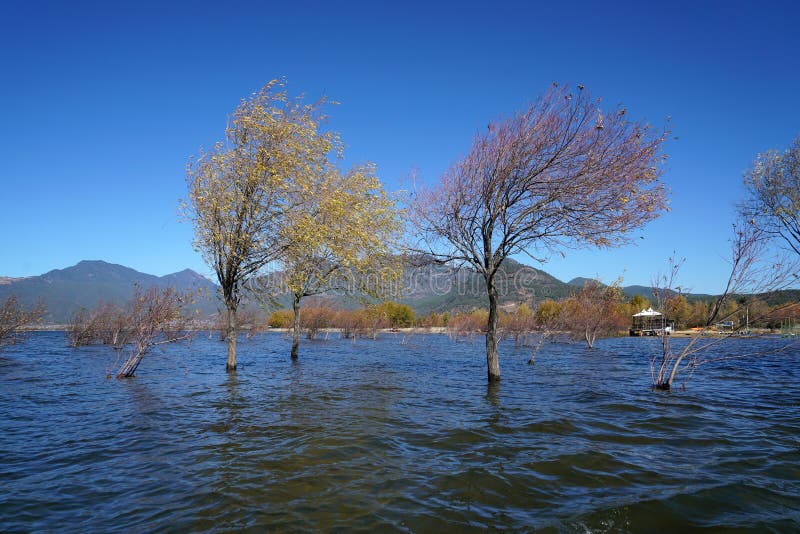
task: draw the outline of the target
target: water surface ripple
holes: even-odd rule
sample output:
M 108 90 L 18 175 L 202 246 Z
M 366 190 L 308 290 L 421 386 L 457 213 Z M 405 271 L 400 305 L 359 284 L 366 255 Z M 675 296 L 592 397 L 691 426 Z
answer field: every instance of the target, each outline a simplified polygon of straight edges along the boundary
M 649 359 L 657 340 L 624 338 L 603 341 L 593 352 L 579 345 L 548 344 L 530 368 L 526 349 L 503 343 L 501 349 L 502 383 L 487 387 L 481 341 L 455 343 L 444 336 L 387 335 L 378 340 L 305 342 L 298 363 L 288 359 L 288 340 L 271 332 L 240 342 L 240 371 L 230 376 L 224 372 L 224 344 L 201 335 L 189 345 L 171 346 L 146 357 L 135 380 L 106 379 L 116 356 L 105 347 L 67 348 L 62 333 L 41 333 L 0 355 L 0 531 L 122 531 L 373 530 L 406 532 L 463 531 L 495 529 L 595 532 L 694 530 L 795 531 L 800 530 L 800 375 L 797 352 L 702 367 L 681 392 L 655 393 L 649 390 Z M 717 350 L 738 354 L 786 341 L 741 339 Z

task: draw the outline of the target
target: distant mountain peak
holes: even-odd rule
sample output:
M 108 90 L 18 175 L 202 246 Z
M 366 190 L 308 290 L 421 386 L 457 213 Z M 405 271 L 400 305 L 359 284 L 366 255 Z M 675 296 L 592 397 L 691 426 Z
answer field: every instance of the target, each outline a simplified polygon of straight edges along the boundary
M 129 267 L 119 264 L 112 263 L 101 260 L 81 260 L 76 265 L 62 269 L 62 270 L 77 269 L 121 269 L 129 271 L 136 271 Z
M 161 277 L 140 272 L 128 267 L 99 260 L 82 260 L 76 264 L 62 269 L 56 269 L 39 276 L 33 276 L 21 279 L 4 278 L 0 279 L 0 300 L 13 292 L 28 306 L 42 300 L 48 311 L 48 321 L 55 323 L 67 323 L 79 307 L 91 308 L 102 302 L 111 302 L 122 305 L 131 297 L 135 288 L 164 287 L 173 287 L 182 291 L 207 290 L 205 294 L 214 295 L 217 287 L 210 280 L 189 269 Z M 215 304 L 209 299 L 201 304 L 209 312 L 216 309 Z
M 185 284 L 191 285 L 213 283 L 213 281 L 191 269 L 188 268 L 181 271 L 165 275 L 159 278 L 163 283 L 176 284 L 178 285 Z
M 566 283 L 571 286 L 583 287 L 587 282 L 592 282 L 597 280 L 593 278 L 581 277 L 576 277 Z

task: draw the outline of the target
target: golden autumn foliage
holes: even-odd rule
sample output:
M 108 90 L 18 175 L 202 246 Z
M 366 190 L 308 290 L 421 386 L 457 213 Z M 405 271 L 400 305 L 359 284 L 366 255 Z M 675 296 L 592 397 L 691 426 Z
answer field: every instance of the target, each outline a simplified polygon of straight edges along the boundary
M 289 97 L 283 80 L 273 80 L 249 98 L 242 100 L 230 118 L 224 140 L 188 163 L 186 173 L 189 195 L 183 211 L 194 226 L 196 247 L 217 275 L 228 317 L 228 351 L 227 370 L 236 369 L 236 313 L 245 283 L 268 263 L 280 258 L 286 247 L 281 230 L 291 209 L 290 202 L 292 195 L 313 190 L 316 179 L 327 167 L 329 155 L 339 153 L 341 149 L 338 134 L 320 129 L 326 118 L 322 111 L 325 99 L 309 104 L 300 97 Z
M 277 310 L 272 313 L 267 320 L 268 326 L 272 328 L 289 328 L 292 324 L 293 316 L 293 312 L 290 310 L 281 309 L 283 310 Z
M 298 171 L 295 187 L 287 191 L 286 204 L 291 208 L 284 211 L 279 237 L 283 246 L 280 260 L 284 271 L 286 284 L 293 298 L 293 324 L 294 334 L 291 356 L 297 358 L 301 318 L 300 302 L 302 298 L 336 290 L 341 292 L 379 295 L 386 284 L 399 278 L 403 273 L 393 254 L 401 229 L 400 213 L 394 200 L 385 191 L 376 174 L 376 167 L 372 164 L 357 165 L 345 173 L 327 161 Z
M 401 274 L 400 267 L 392 262 L 394 248 L 399 238 L 401 223 L 396 202 L 385 192 L 372 163 L 354 167 L 344 174 L 330 164 L 316 176 L 310 177 L 314 187 L 297 192 L 293 198 L 294 209 L 287 214 L 282 232 L 286 247 L 282 262 L 290 291 L 297 297 L 309 296 L 335 289 L 346 291 L 378 292 L 380 285 L 371 282 L 396 279 Z
M 300 317 L 300 327 L 310 339 L 316 337 L 321 329 L 339 329 L 345 337 L 374 336 L 377 330 L 411 327 L 415 325 L 415 316 L 413 311 L 408 305 L 400 304 L 390 301 L 385 301 L 379 304 L 372 305 L 353 310 L 340 309 L 318 302 L 304 308 Z M 285 309 L 274 311 L 267 321 L 271 328 L 293 328 L 295 314 L 292 310 Z
M 317 175 L 309 177 L 313 187 L 297 191 L 292 197 L 293 210 L 288 213 L 282 235 L 287 244 L 282 261 L 288 287 L 293 297 L 294 334 L 291 355 L 296 359 L 298 351 L 301 317 L 300 303 L 302 298 L 335 290 L 342 292 L 379 295 L 388 282 L 398 279 L 402 273 L 401 266 L 394 260 L 393 249 L 399 238 L 401 224 L 395 200 L 387 195 L 375 173 L 375 165 L 368 164 L 355 167 L 344 174 L 330 164 Z
M 287 287 L 294 296 L 293 323 L 299 332 L 300 299 L 334 289 L 357 291 L 364 294 L 379 294 L 383 284 L 399 278 L 401 271 L 390 258 L 402 226 L 396 202 L 385 192 L 372 164 L 356 166 L 344 173 L 333 164 L 343 154 L 339 133 L 323 129 L 325 99 L 309 104 L 300 97 L 289 97 L 283 80 L 273 80 L 237 107 L 230 118 L 225 140 L 187 165 L 189 192 L 186 213 L 195 225 L 195 244 L 217 275 L 227 312 L 228 370 L 236 368 L 237 311 L 245 286 L 268 300 L 275 289 L 263 285 L 257 279 L 260 271 L 273 261 L 282 265 Z M 297 355 L 296 340 L 291 353 Z

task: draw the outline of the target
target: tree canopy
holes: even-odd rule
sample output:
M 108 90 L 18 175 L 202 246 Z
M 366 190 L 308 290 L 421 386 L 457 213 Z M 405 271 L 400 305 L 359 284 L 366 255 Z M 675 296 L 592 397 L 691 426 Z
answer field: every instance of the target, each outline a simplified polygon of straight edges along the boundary
M 525 253 L 533 256 L 566 247 L 592 246 L 607 247 L 620 245 L 630 240 L 630 232 L 658 216 L 666 207 L 666 191 L 659 179 L 662 173 L 662 147 L 666 133 L 656 131 L 645 123 L 629 120 L 626 109 L 618 106 L 606 112 L 601 109 L 599 99 L 592 99 L 581 85 L 574 91 L 567 87 L 554 86 L 543 96 L 512 117 L 489 124 L 486 131 L 475 136 L 470 152 L 445 172 L 436 186 L 418 191 L 412 212 L 422 234 L 422 248 L 439 261 L 468 266 L 485 276 L 489 301 L 489 323 L 487 331 L 487 360 L 490 381 L 499 380 L 499 364 L 497 358 L 497 297 L 494 278 L 501 264 L 510 254 Z
M 282 260 L 287 285 L 293 297 L 293 335 L 292 357 L 297 357 L 300 325 L 300 302 L 302 298 L 335 290 L 347 293 L 380 294 L 386 283 L 398 278 L 402 271 L 394 260 L 393 252 L 401 229 L 400 214 L 395 201 L 385 192 L 372 163 L 354 167 L 344 174 L 331 164 L 311 180 L 312 187 L 298 189 L 292 199 L 293 209 L 287 213 L 282 231 L 286 246 Z
M 337 133 L 322 130 L 324 99 L 311 104 L 305 103 L 301 97 L 289 97 L 283 80 L 273 80 L 249 98 L 242 100 L 231 116 L 226 132 L 226 139 L 187 164 L 189 199 L 185 206 L 185 212 L 194 225 L 196 247 L 217 275 L 228 316 L 228 370 L 236 369 L 236 311 L 240 301 L 243 284 L 269 262 L 279 258 L 283 251 L 281 228 L 289 208 L 290 193 L 310 189 L 314 182 L 309 178 L 319 175 L 326 166 L 330 154 L 340 152 L 341 147 Z
M 780 239 L 796 254 L 800 255 L 800 137 L 797 137 L 785 152 L 769 151 L 759 154 L 751 167 L 744 176 L 744 183 L 749 195 L 741 207 L 741 212 L 769 236 Z
M 401 225 L 396 201 L 387 194 L 376 174 L 376 167 L 366 163 L 343 173 L 330 164 L 317 178 L 312 188 L 300 191 L 293 202 L 295 206 L 287 216 L 281 233 L 287 245 L 282 261 L 290 292 L 301 297 L 313 295 L 335 289 L 346 291 L 356 289 L 370 291 L 370 287 L 363 285 L 364 281 L 380 275 L 379 269 L 386 264 L 398 241 Z M 395 274 L 387 271 L 387 275 Z

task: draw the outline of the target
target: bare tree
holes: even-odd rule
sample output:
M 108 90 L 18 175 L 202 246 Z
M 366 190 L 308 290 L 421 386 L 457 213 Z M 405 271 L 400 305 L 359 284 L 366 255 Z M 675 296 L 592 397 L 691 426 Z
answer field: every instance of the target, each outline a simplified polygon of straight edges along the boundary
M 450 317 L 446 329 L 448 336 L 452 339 L 456 340 L 462 337 L 465 337 L 471 340 L 475 334 L 484 333 L 487 325 L 488 313 L 485 309 L 475 309 L 467 313 L 463 313 Z M 498 332 L 498 337 L 503 333 Z
M 623 304 L 623 296 L 620 287 L 620 279 L 611 285 L 604 285 L 598 280 L 591 280 L 586 282 L 581 290 L 570 297 L 562 304 L 562 325 L 570 333 L 573 338 L 585 341 L 588 347 L 592 350 L 598 336 L 616 334 L 626 326 L 628 319 L 622 312 Z
M 177 292 L 174 288 L 159 289 L 153 288 L 143 291 L 137 289 L 130 303 L 130 309 L 126 319 L 127 326 L 126 330 L 128 334 L 124 344 L 131 346 L 128 356 L 117 372 L 117 378 L 126 378 L 133 377 L 143 358 L 153 347 L 186 339 L 190 336 L 185 318 L 180 314 L 186 302 L 186 297 Z
M 740 208 L 742 215 L 756 224 L 766 236 L 782 240 L 796 254 L 800 255 L 800 137 L 798 137 L 784 153 L 769 151 L 758 155 L 750 170 L 745 175 L 744 180 L 749 196 Z
M 331 328 L 334 324 L 334 319 L 336 312 L 329 302 L 319 298 L 315 298 L 304 307 L 303 314 L 302 326 L 305 332 L 307 339 L 312 340 L 316 339 L 322 329 Z
M 469 267 L 481 274 L 486 282 L 489 310 L 486 338 L 487 369 L 489 382 L 500 380 L 497 327 L 498 315 L 498 292 L 495 281 L 498 270 L 508 256 L 519 253 L 534 254 L 561 248 L 585 246 L 612 247 L 628 242 L 627 234 L 656 217 L 665 207 L 665 190 L 660 181 L 664 132 L 656 132 L 646 124 L 628 120 L 625 108 L 618 107 L 604 114 L 599 103 L 579 86 L 577 92 L 556 86 L 524 110 L 507 119 L 490 124 L 486 132 L 477 135 L 468 154 L 445 173 L 436 187 L 419 191 L 414 201 L 413 216 L 423 237 L 422 249 L 440 262 Z
M 97 338 L 97 327 L 95 322 L 95 318 L 87 308 L 81 307 L 74 313 L 67 332 L 67 337 L 69 341 L 69 345 L 74 348 L 91 344 L 96 342 Z
M 285 215 L 292 209 L 287 203 L 288 193 L 298 188 L 309 187 L 308 177 L 318 175 L 328 163 L 328 154 L 341 150 L 337 134 L 319 130 L 326 117 L 320 112 L 325 99 L 312 104 L 305 104 L 301 97 L 291 98 L 286 94 L 284 81 L 274 80 L 250 98 L 242 101 L 233 113 L 226 131 L 226 143 L 218 143 L 213 150 L 187 165 L 189 200 L 184 206 L 186 215 L 194 224 L 196 246 L 217 275 L 227 316 L 227 371 L 236 370 L 237 313 L 244 285 L 266 265 L 280 257 L 285 247 L 280 229 Z
M 507 334 L 507 336 L 514 339 L 515 346 L 519 347 L 527 344 L 527 338 L 535 328 L 535 316 L 533 311 L 526 303 L 521 303 L 512 312 L 505 314 L 500 317 L 499 324 L 500 328 Z
M 796 279 L 794 266 L 770 257 L 767 252 L 767 242 L 764 238 L 763 230 L 749 220 L 734 225 L 731 252 L 731 270 L 724 290 L 707 309 L 707 313 L 703 326 L 691 336 L 688 342 L 676 351 L 669 337 L 661 335 L 661 353 L 651 360 L 651 371 L 652 387 L 657 390 L 671 390 L 677 378 L 685 372 L 689 377 L 697 367 L 721 359 L 713 355 L 709 349 L 737 334 L 743 325 L 737 324 L 747 303 L 747 299 L 737 300 L 735 295 L 767 293 L 783 288 Z M 667 310 L 672 299 L 681 294 L 681 288 L 676 285 L 677 277 L 683 261 L 671 258 L 667 273 L 659 277 L 653 284 L 655 297 L 659 309 Z M 708 336 L 715 324 L 729 321 L 734 324 L 725 333 Z M 762 307 L 764 313 L 777 313 L 781 307 L 770 309 Z M 767 320 L 767 316 L 751 316 L 753 322 Z M 745 357 L 753 354 L 742 353 L 734 357 Z M 728 360 L 734 356 L 724 356 Z
M 531 351 L 528 364 L 533 366 L 537 354 L 545 343 L 553 338 L 556 333 L 561 329 L 561 304 L 551 300 L 544 300 L 537 308 L 535 313 L 526 303 L 521 303 L 513 312 L 500 314 L 499 327 L 502 335 L 513 339 L 517 347 L 529 347 Z M 481 328 L 485 327 L 485 319 Z
M 24 340 L 27 327 L 40 321 L 44 315 L 45 311 L 44 305 L 40 302 L 30 308 L 25 308 L 14 295 L 10 295 L 4 300 L 0 306 L 0 350 L 5 346 L 13 345 Z
M 99 322 L 101 343 L 108 345 L 117 346 L 124 342 L 126 337 L 127 321 L 125 310 L 119 306 L 109 302 L 101 305 L 98 314 L 100 318 Z
M 97 308 L 90 310 L 82 308 L 76 311 L 67 331 L 70 346 L 75 347 L 97 343 L 101 343 L 116 346 L 122 345 L 126 341 L 127 318 L 125 310 L 112 303 L 108 302 L 100 304 Z
M 528 362 L 529 365 L 534 365 L 536 356 L 544 344 L 548 341 L 552 340 L 563 328 L 563 316 L 562 312 L 563 308 L 562 303 L 549 299 L 541 302 L 537 308 L 535 315 L 536 335 Z

